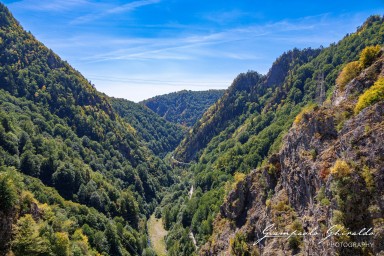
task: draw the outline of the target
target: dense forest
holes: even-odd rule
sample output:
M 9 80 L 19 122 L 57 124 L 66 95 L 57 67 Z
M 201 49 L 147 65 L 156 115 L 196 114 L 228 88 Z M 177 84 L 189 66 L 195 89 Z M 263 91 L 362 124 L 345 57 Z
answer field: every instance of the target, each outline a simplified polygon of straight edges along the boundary
M 227 90 L 212 90 L 204 92 L 183 91 L 155 97 L 137 104 L 123 99 L 111 98 L 97 91 L 94 86 L 76 70 L 22 28 L 4 5 L 0 3 L 0 255 L 157 255 L 149 243 L 146 227 L 149 216 L 161 218 L 167 233 L 165 240 L 168 255 L 257 255 L 265 253 L 289 254 L 310 252 L 314 255 L 330 250 L 341 255 L 373 255 L 384 251 L 381 243 L 384 237 L 383 218 L 383 139 L 384 62 L 382 48 L 384 41 L 384 17 L 372 16 L 354 33 L 347 35 L 337 43 L 317 49 L 293 49 L 279 56 L 265 76 L 254 71 L 239 74 Z M 330 249 L 316 245 L 314 241 L 294 236 L 285 244 L 280 241 L 266 241 L 259 247 L 253 246 L 261 232 L 257 227 L 273 221 L 279 227 L 287 226 L 292 230 L 304 230 L 318 225 L 323 233 L 330 224 L 326 218 L 342 230 L 370 225 L 375 229 L 375 236 L 370 240 L 375 247 L 364 249 Z M 343 236 L 340 241 L 355 241 L 353 237 Z
M 149 108 L 162 117 L 171 122 L 183 125 L 183 126 L 190 127 L 194 125 L 202 116 L 204 112 L 222 96 L 225 90 L 192 91 L 183 90 L 183 91 L 157 96 L 146 100 L 140 103 Z
M 351 68 L 344 70 L 340 77 L 339 74 L 345 65 L 354 67 L 350 63 L 366 55 L 360 53 L 368 46 L 382 45 L 384 41 L 384 19 L 378 16 L 372 16 L 354 33 L 346 36 L 340 41 L 325 48 L 300 50 L 296 49 L 286 52 L 275 61 L 267 75 L 263 76 L 255 72 L 240 74 L 218 102 L 213 105 L 194 126 L 175 151 L 175 159 L 182 162 L 191 162 L 189 169 L 194 177 L 193 182 L 194 192 L 192 198 L 184 197 L 175 202 L 166 198 L 162 201 L 163 211 L 163 220 L 170 231 L 167 243 L 170 255 L 182 255 L 178 251 L 191 251 L 191 243 L 181 244 L 177 241 L 188 239 L 188 233 L 192 231 L 199 247 L 203 246 L 210 238 L 214 228 L 220 231 L 220 222 L 214 221 L 223 204 L 228 193 L 255 168 L 270 165 L 268 157 L 278 153 L 282 146 L 282 142 L 289 129 L 298 118 L 318 105 L 328 104 L 335 89 L 336 81 L 342 80 L 343 76 L 350 77 L 360 71 L 350 72 Z M 166 196 L 171 197 L 183 193 L 176 187 Z M 235 209 L 240 199 L 236 197 L 231 200 Z M 270 197 L 279 191 L 267 191 Z M 239 218 L 240 222 L 246 220 Z M 313 150 L 314 157 L 317 153 Z
M 171 168 L 152 152 L 149 147 L 155 152 L 171 150 L 180 138 L 182 131 L 177 127 L 163 122 L 164 133 L 176 136 L 170 140 L 164 138 L 163 143 L 158 146 L 151 144 L 152 137 L 145 142 L 140 140 L 146 136 L 145 130 L 125 121 L 112 106 L 110 99 L 100 93 L 78 72 L 24 30 L 9 12 L 5 6 L 0 4 L 0 171 L 0 212 L 2 224 L 0 248 L 2 253 L 10 249 L 17 255 L 66 255 L 70 252 L 74 255 L 91 255 L 100 253 L 106 255 L 141 255 L 146 252 L 147 242 L 145 230 L 145 221 L 160 200 L 163 189 L 173 183 Z M 139 132 L 132 127 L 137 127 Z

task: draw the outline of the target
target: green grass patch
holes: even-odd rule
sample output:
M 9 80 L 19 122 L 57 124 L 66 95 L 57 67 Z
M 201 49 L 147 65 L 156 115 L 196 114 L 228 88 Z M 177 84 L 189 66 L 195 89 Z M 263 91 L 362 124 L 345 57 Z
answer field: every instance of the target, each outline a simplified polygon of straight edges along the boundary
M 162 256 L 168 254 L 166 253 L 166 249 L 165 240 L 164 239 L 168 232 L 165 230 L 162 221 L 162 219 L 157 219 L 153 213 L 149 219 L 147 225 L 148 230 L 148 234 L 150 239 L 151 246 L 158 256 Z

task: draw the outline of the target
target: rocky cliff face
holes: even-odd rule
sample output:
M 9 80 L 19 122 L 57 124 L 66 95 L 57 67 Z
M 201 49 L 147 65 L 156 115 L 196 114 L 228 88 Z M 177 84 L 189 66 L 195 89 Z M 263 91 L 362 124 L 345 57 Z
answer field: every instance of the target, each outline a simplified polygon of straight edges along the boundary
M 214 225 L 214 233 L 210 240 L 200 251 L 200 255 L 285 255 L 289 254 L 308 255 L 384 255 L 384 106 L 384 102 L 380 101 L 364 109 L 359 114 L 354 114 L 353 110 L 359 96 L 363 91 L 372 86 L 377 79 L 384 74 L 384 60 L 380 59 L 368 68 L 364 70 L 343 89 L 337 89 L 331 99 L 320 106 L 302 113 L 284 139 L 284 144 L 279 153 L 270 157 L 267 165 L 252 172 L 231 191 L 222 207 Z M 262 238 L 269 232 L 279 236 Z

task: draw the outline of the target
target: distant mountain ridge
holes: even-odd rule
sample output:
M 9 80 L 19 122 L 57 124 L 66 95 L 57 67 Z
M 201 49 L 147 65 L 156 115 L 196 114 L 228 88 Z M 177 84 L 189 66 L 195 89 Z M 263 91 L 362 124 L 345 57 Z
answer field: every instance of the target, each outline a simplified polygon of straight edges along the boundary
M 200 119 L 204 112 L 222 96 L 225 90 L 192 91 L 185 90 L 177 92 L 158 96 L 145 100 L 140 103 L 146 106 L 162 117 L 171 122 L 183 125 L 183 126 L 190 127 L 194 125 L 198 119 Z
M 147 146 L 158 156 L 163 157 L 168 153 L 173 151 L 179 144 L 186 132 L 185 127 L 170 122 L 161 117 L 145 106 L 123 99 L 111 98 L 111 102 L 113 107 L 117 113 L 133 126 L 142 140 L 145 141 Z

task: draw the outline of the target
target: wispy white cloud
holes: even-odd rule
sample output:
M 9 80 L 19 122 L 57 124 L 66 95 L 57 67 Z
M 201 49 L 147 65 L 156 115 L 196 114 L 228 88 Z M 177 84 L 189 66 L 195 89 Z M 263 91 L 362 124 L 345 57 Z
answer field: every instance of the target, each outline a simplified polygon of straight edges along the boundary
M 14 8 L 35 11 L 59 12 L 64 11 L 70 11 L 76 8 L 76 11 L 87 13 L 88 11 L 88 14 L 81 16 L 77 18 L 72 21 L 74 23 L 81 23 L 95 20 L 103 17 L 109 15 L 118 14 L 133 11 L 138 8 L 144 6 L 158 3 L 162 0 L 139 0 L 128 3 L 121 5 L 114 5 L 110 3 L 106 2 L 102 2 L 91 0 L 38 0 L 40 1 L 32 0 L 23 0 L 15 2 L 8 4 Z
M 93 13 L 78 17 L 70 22 L 70 23 L 75 25 L 77 24 L 81 24 L 97 20 L 106 16 L 112 15 L 115 14 L 119 14 L 129 12 L 131 12 L 140 7 L 159 3 L 161 1 L 159 0 L 138 0 L 129 3 L 117 6 L 112 6 L 108 8 L 104 8 L 94 13 Z
M 106 13 L 111 14 L 121 13 L 135 10 L 136 8 L 148 5 L 155 4 L 160 2 L 160 0 L 139 0 L 137 1 L 136 1 L 129 3 L 107 10 Z
M 202 57 L 227 58 L 242 59 L 249 59 L 252 54 L 244 54 L 222 50 L 219 46 L 223 44 L 229 44 L 241 40 L 239 37 L 233 37 L 234 31 L 227 31 L 225 32 L 197 36 L 197 35 L 182 38 L 178 37 L 172 38 L 155 38 L 157 39 L 138 38 L 131 40 L 121 40 L 117 41 L 111 40 L 103 40 L 105 44 L 108 42 L 112 44 L 115 42 L 121 46 L 118 49 L 100 54 L 93 55 L 86 58 L 83 60 L 94 62 L 116 60 L 154 60 L 158 59 L 169 60 L 187 60 L 198 59 Z M 262 37 L 262 34 L 257 35 Z
M 80 6 L 84 6 L 82 7 L 93 5 L 95 4 L 87 0 L 68 0 L 64 1 L 60 0 L 42 0 L 38 1 L 32 0 L 24 0 L 16 2 L 15 2 L 9 5 L 14 7 L 17 8 L 35 11 L 48 11 L 52 12 L 63 11 L 67 11 L 73 8 L 77 8 Z

